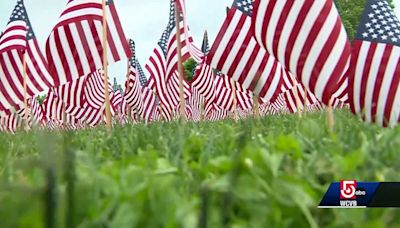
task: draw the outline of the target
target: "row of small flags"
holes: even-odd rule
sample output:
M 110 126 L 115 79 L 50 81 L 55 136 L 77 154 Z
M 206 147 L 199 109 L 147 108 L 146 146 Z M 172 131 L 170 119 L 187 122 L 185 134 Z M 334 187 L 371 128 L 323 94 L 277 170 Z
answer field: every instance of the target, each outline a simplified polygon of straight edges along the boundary
M 363 120 L 385 126 L 396 126 L 400 119 L 400 24 L 386 0 L 368 0 L 355 39 L 351 45 L 333 0 L 316 1 L 312 0 L 291 1 L 273 0 L 234 0 L 232 7 L 228 8 L 226 17 L 211 48 L 206 33 L 201 50 L 195 46 L 186 19 L 185 0 L 171 0 L 169 21 L 146 65 L 142 68 L 136 56 L 135 42 L 126 39 L 114 2 L 107 0 L 104 11 L 101 0 L 70 0 L 47 39 L 44 57 L 39 48 L 23 0 L 18 0 L 7 26 L 0 37 L 0 130 L 13 132 L 21 126 L 24 119 L 27 125 L 53 129 L 58 128 L 77 129 L 96 126 L 104 123 L 106 107 L 104 76 L 103 46 L 107 47 L 107 65 L 128 58 L 126 81 L 124 91 L 116 90 L 109 84 L 111 114 L 115 123 L 169 121 L 179 118 L 179 109 L 183 105 L 186 119 L 194 121 L 208 120 L 213 121 L 229 118 L 246 118 L 254 114 L 263 115 L 321 110 L 326 106 L 340 108 L 349 106 L 353 113 L 360 115 Z M 180 97 L 180 79 L 178 65 L 192 57 L 197 63 L 192 82 L 183 80 L 183 101 Z M 35 96 L 44 91 L 49 91 L 42 106 L 37 103 Z M 107 39 L 103 40 L 103 13 L 107 14 Z

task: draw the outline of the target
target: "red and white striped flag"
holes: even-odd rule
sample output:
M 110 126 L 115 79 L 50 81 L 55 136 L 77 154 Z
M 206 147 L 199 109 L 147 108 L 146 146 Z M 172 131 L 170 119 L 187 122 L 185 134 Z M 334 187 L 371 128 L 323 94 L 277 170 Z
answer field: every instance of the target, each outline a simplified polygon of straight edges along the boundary
M 149 61 L 146 65 L 146 68 L 150 74 L 148 85 L 148 87 L 156 92 L 160 100 L 162 108 L 162 112 L 164 119 L 169 120 L 173 118 L 174 113 L 179 101 L 179 97 L 171 97 L 174 93 L 174 88 L 173 86 L 175 82 L 171 82 L 169 81 L 178 75 L 178 63 L 177 48 L 176 31 L 175 8 L 175 0 L 170 0 L 170 19 L 166 29 L 164 31 L 158 44 L 154 50 L 152 55 L 149 59 Z M 202 54 L 200 50 L 194 47 L 193 39 L 187 31 L 188 30 L 183 13 L 181 11 L 180 16 L 179 28 L 181 32 L 181 39 L 182 63 L 191 57 L 196 58 L 196 54 L 198 51 Z M 184 5 L 182 2 L 177 6 L 184 10 Z M 171 85 L 168 89 L 167 85 Z M 194 50 L 198 50 L 195 53 Z M 179 89 L 179 82 L 178 87 Z
M 185 0 L 175 0 L 175 1 L 178 5 L 178 11 L 182 13 L 184 29 L 185 37 L 189 38 L 184 40 L 191 56 L 197 63 L 201 62 L 204 57 L 204 53 L 198 48 L 193 44 L 193 39 L 190 33 L 190 32 L 189 28 L 187 24 L 186 9 L 186 5 Z
M 207 64 L 219 70 L 241 84 L 241 86 L 253 92 L 266 100 L 270 100 L 277 96 L 279 91 L 276 89 L 281 87 L 282 81 L 282 75 L 287 72 L 274 57 L 269 55 L 255 40 L 251 27 L 252 1 L 246 0 L 235 0 L 233 7 L 229 10 L 226 18 L 207 57 Z
M 87 76 L 84 76 L 57 87 L 54 88 L 54 91 L 57 96 L 58 97 L 66 104 L 73 107 L 80 107 L 85 103 L 85 99 L 84 88 Z
M 16 113 L 12 113 L 14 114 L 7 115 L 0 117 L 0 129 L 6 132 L 11 133 L 13 134 L 17 132 L 17 130 L 21 129 L 22 123 L 23 122 L 21 117 Z
M 102 70 L 97 70 L 91 74 L 87 76 L 84 85 L 84 90 L 85 100 L 89 106 L 95 109 L 99 109 L 104 106 L 105 102 L 104 83 L 104 79 L 103 75 Z M 108 88 L 110 96 L 110 100 L 114 99 L 113 98 L 113 93 L 112 86 L 110 82 L 108 82 Z
M 195 88 L 201 96 L 203 96 L 206 101 L 208 101 L 214 98 L 215 89 L 214 82 L 216 76 L 213 69 L 208 65 L 204 63 L 201 63 L 196 66 L 194 76 L 191 82 L 192 86 L 192 88 Z
M 361 21 L 353 46 L 353 52 L 351 64 L 351 73 L 349 77 L 349 95 L 351 110 L 355 113 L 361 115 L 366 122 L 374 122 L 381 126 L 396 126 L 400 121 L 400 22 L 392 10 L 389 4 L 384 0 L 368 0 Z
M 102 40 L 103 28 L 102 21 L 103 17 L 102 0 L 69 0 L 56 25 L 48 38 L 46 45 L 46 53 L 49 64 L 50 73 L 55 77 L 55 85 L 61 85 L 78 78 L 78 77 L 85 76 L 99 69 L 103 68 L 103 47 Z M 122 59 L 131 57 L 128 44 L 126 39 L 114 4 L 112 0 L 107 0 L 106 4 L 107 22 L 107 44 L 108 48 L 107 55 L 109 64 L 116 62 Z
M 10 114 L 10 110 L 18 110 L 24 102 L 24 90 L 23 63 L 25 57 L 26 67 L 26 72 L 27 96 L 30 97 L 36 95 L 54 85 L 53 79 L 48 72 L 47 63 L 40 50 L 31 24 L 29 20 L 28 15 L 22 0 L 18 0 L 9 22 L 3 33 L 0 37 L 0 110 Z
M 268 52 L 274 56 L 304 85 L 321 100 L 327 105 L 333 94 L 337 89 L 339 80 L 347 71 L 350 59 L 350 43 L 344 27 L 336 8 L 332 0 L 259 0 L 255 0 L 254 7 L 254 12 L 252 18 L 253 29 L 257 42 L 265 48 Z

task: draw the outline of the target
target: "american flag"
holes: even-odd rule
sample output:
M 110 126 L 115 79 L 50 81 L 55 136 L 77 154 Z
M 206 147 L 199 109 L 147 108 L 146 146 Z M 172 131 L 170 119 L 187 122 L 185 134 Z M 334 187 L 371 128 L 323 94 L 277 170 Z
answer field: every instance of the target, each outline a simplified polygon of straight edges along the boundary
M 241 84 L 244 88 L 252 91 L 267 101 L 277 96 L 280 91 L 282 80 L 282 74 L 286 73 L 282 66 L 258 44 L 253 36 L 253 32 L 251 28 L 251 20 L 253 0 L 235 0 L 233 6 L 228 12 L 226 19 L 221 27 L 216 39 L 212 46 L 207 58 L 207 63 L 211 66 L 219 70 Z
M 60 85 L 91 73 L 99 69 L 103 68 L 103 52 L 102 35 L 103 31 L 102 22 L 102 0 L 70 0 L 51 33 L 46 44 L 46 53 L 49 64 L 50 72 L 55 78 L 55 84 Z M 129 46 L 126 39 L 114 4 L 112 0 L 107 0 L 106 12 L 107 14 L 107 44 L 108 48 L 107 55 L 109 64 L 116 62 L 125 57 L 130 58 Z
M 209 52 L 209 48 L 210 50 L 208 35 L 207 31 L 205 31 L 203 40 L 202 47 L 201 49 L 204 54 L 207 55 Z
M 204 100 L 203 96 L 200 93 L 196 88 L 192 87 L 192 93 L 190 97 L 188 98 L 186 103 L 189 108 L 191 108 L 191 118 L 186 118 L 189 120 L 191 119 L 192 121 L 197 122 L 201 121 L 202 115 L 202 111 L 203 107 L 201 107 Z
M 45 90 L 54 84 L 53 79 L 48 72 L 47 63 L 40 50 L 31 24 L 29 20 L 28 15 L 22 0 L 18 0 L 3 34 L 0 37 L 0 111 L 17 110 L 24 101 L 24 95 L 23 60 L 25 55 L 26 67 L 26 73 L 27 95 L 31 97 Z
M 87 76 L 84 76 L 62 85 L 54 88 L 55 92 L 56 95 L 66 104 L 73 107 L 80 107 L 85 103 L 84 88 Z
M 143 109 L 144 106 L 142 98 L 142 87 L 140 83 L 137 70 L 131 66 L 130 67 L 130 72 L 125 91 L 124 98 L 126 100 L 128 107 L 129 105 L 130 110 L 140 113 Z
M 314 94 L 313 94 L 309 91 L 306 92 L 306 90 L 303 85 L 299 84 L 297 84 L 297 88 L 299 100 L 300 110 L 305 110 L 309 107 L 307 106 L 319 105 L 320 103 L 316 98 Z M 287 103 L 287 106 L 292 114 L 298 112 L 297 108 L 296 99 L 294 91 L 294 88 L 285 92 L 285 99 Z
M 121 113 L 121 107 L 123 100 L 124 100 L 120 90 L 119 89 L 117 90 L 112 92 L 112 97 L 110 101 L 110 103 L 115 112 Z
M 152 121 L 152 117 L 155 112 L 158 111 L 157 108 L 157 96 L 153 93 L 154 92 L 147 87 L 145 86 L 143 87 L 142 88 L 142 92 L 143 106 L 143 110 L 141 114 L 141 118 L 147 123 L 151 121 Z
M 217 72 L 217 76 L 214 82 L 215 88 L 215 96 L 214 101 L 217 106 L 224 109 L 232 112 L 239 108 L 246 110 L 253 108 L 253 96 L 251 92 L 241 87 L 240 83 L 234 82 L 234 89 L 230 78 L 220 72 Z M 237 107 L 234 107 L 234 101 L 236 95 Z
M 22 119 L 17 113 L 12 113 L 14 114 L 11 114 L 0 117 L 0 130 L 3 131 L 14 134 L 21 128 L 23 120 Z
M 26 119 L 28 120 L 28 124 L 30 127 L 35 126 L 39 126 L 44 123 L 45 118 L 43 110 L 39 103 L 34 96 L 33 98 L 29 98 L 27 103 L 28 105 L 28 110 L 26 113 L 25 108 L 25 107 L 21 109 L 16 112 L 21 118 L 25 119 L 25 115 L 28 114 L 27 118 Z
M 274 56 L 304 85 L 322 101 L 327 104 L 336 90 L 340 79 L 347 71 L 350 59 L 350 43 L 347 35 L 336 8 L 332 0 L 299 0 L 295 1 L 291 0 L 255 0 L 254 9 L 254 13 L 252 17 L 253 30 L 258 43 Z
M 87 103 L 86 103 L 81 107 L 71 107 L 67 106 L 66 112 L 74 118 L 80 121 L 82 121 L 86 124 L 91 127 L 94 127 L 104 122 L 105 120 L 105 105 L 104 105 L 98 109 L 93 108 Z M 113 116 L 115 115 L 115 111 L 112 107 L 111 110 L 111 115 Z
M 163 113 L 165 119 L 169 120 L 172 118 L 174 109 L 176 109 L 178 102 L 172 102 L 180 99 L 178 91 L 178 97 L 171 97 L 175 89 L 179 89 L 179 82 L 177 88 L 170 87 L 176 82 L 171 82 L 169 81 L 178 75 L 177 69 L 178 63 L 176 33 L 175 6 L 175 0 L 171 0 L 170 5 L 170 11 L 169 22 L 150 58 L 148 63 L 146 64 L 146 68 L 150 74 L 148 83 L 148 87 L 156 91 L 162 105 Z M 198 52 L 202 55 L 201 51 L 194 47 L 193 40 L 188 31 L 185 19 L 185 12 L 180 12 L 180 17 L 179 28 L 181 32 L 182 62 L 186 61 L 191 56 L 196 59 L 196 53 Z M 185 9 L 181 0 L 178 4 L 181 4 L 180 9 Z M 169 83 L 170 88 L 166 87 Z M 194 50 L 199 50 L 195 52 Z
M 214 81 L 216 76 L 214 70 L 210 66 L 205 63 L 201 63 L 196 66 L 196 68 L 194 74 L 194 76 L 191 82 L 192 86 L 192 88 L 195 88 L 206 101 L 209 101 L 214 99 L 215 93 L 215 88 Z
M 177 2 L 178 9 L 178 13 L 181 13 L 183 18 L 183 22 L 184 28 L 185 37 L 187 38 L 189 38 L 184 40 L 191 56 L 196 62 L 201 62 L 204 57 L 204 52 L 198 48 L 193 44 L 193 39 L 190 33 L 190 32 L 189 28 L 187 24 L 186 9 L 186 0 L 175 0 L 176 4 Z
M 126 83 L 126 88 L 124 97 L 130 110 L 135 111 L 147 124 L 151 119 L 156 106 L 156 98 L 152 90 L 147 87 L 147 79 L 144 73 L 136 56 L 135 45 L 134 41 L 130 40 L 129 42 L 131 50 L 133 56 L 130 60 L 129 73 L 129 77 Z
M 368 122 L 374 122 L 382 126 L 396 126 L 400 120 L 400 22 L 391 9 L 389 4 L 383 0 L 368 0 L 353 45 L 353 49 L 351 67 L 351 73 L 349 79 L 349 96 L 351 108 L 354 113 L 361 114 L 364 120 Z
M 46 96 L 46 97 L 42 105 L 42 109 L 44 110 L 45 116 L 46 116 L 48 120 L 56 120 L 61 122 L 62 123 L 64 119 L 64 114 L 63 110 L 64 108 L 64 104 L 61 99 L 57 96 L 55 91 L 54 89 L 50 89 Z
M 104 83 L 104 79 L 103 75 L 102 70 L 97 70 L 91 74 L 87 76 L 84 85 L 84 90 L 85 100 L 89 106 L 95 109 L 99 109 L 104 106 L 105 102 Z M 110 96 L 110 100 L 114 99 L 113 98 L 113 91 L 112 86 L 110 82 L 108 82 L 108 88 Z
M 229 80 L 231 79 L 219 72 L 217 72 L 217 75 L 214 82 L 215 86 L 215 97 L 214 102 L 218 107 L 223 109 L 229 111 L 233 112 L 234 111 L 236 107 L 234 107 L 234 96 L 233 91 L 231 87 L 231 81 Z
M 205 119 L 209 121 L 219 121 L 224 119 L 228 117 L 229 116 L 229 112 L 227 110 L 223 109 L 222 109 L 218 107 L 214 104 L 209 104 L 211 105 L 207 105 L 205 109 Z

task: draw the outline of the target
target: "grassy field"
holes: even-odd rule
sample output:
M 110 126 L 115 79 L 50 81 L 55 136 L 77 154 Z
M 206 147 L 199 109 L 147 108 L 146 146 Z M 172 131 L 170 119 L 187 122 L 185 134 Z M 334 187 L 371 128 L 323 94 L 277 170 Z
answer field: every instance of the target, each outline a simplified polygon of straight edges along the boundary
M 211 123 L 189 124 L 183 129 L 176 123 L 115 127 L 112 137 L 107 137 L 107 130 L 102 128 L 65 134 L 40 132 L 12 135 L 0 135 L 0 227 L 113 227 L 117 228 L 132 227 L 339 227 L 400 227 L 400 209 L 316 209 L 330 182 L 345 179 L 356 179 L 360 181 L 400 181 L 400 129 L 383 129 L 363 123 L 346 111 L 336 113 L 336 133 L 330 133 L 326 127 L 324 113 L 309 114 L 301 119 L 296 116 L 275 116 L 257 120 L 247 120 L 237 123 L 229 121 Z

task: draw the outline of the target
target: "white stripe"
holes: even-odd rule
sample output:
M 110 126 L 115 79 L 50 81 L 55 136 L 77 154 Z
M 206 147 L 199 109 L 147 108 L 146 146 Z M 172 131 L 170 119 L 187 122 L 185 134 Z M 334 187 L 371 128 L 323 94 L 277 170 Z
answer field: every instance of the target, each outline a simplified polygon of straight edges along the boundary
M 66 59 L 66 60 L 68 63 L 68 67 L 71 74 L 72 75 L 80 76 L 78 74 L 77 66 L 75 64 L 74 57 L 71 51 L 68 40 L 65 33 L 64 27 L 59 27 L 58 29 L 60 42 L 62 46 Z
M 385 50 L 386 44 L 378 43 L 370 66 L 371 66 L 369 73 L 368 78 L 366 89 L 366 93 L 364 98 L 365 106 L 364 111 L 365 109 L 365 118 L 366 122 L 371 122 L 372 118 L 371 114 L 373 103 L 372 105 L 373 99 L 373 95 L 376 82 L 376 76 L 378 73 L 381 65 L 380 65 Z
M 285 56 L 286 48 L 288 44 L 289 35 L 285 35 L 287 34 L 291 34 L 292 31 L 296 20 L 292 20 L 292 18 L 298 18 L 301 9 L 304 5 L 304 1 L 294 1 L 288 16 L 286 17 L 290 20 L 286 20 L 282 30 L 278 46 L 278 50 L 277 57 L 283 65 L 284 65 L 286 61 Z M 272 42 L 274 37 L 268 37 L 272 40 L 270 42 L 269 40 L 271 46 L 269 47 L 272 47 Z M 281 2 L 283 1 L 279 1 L 277 2 Z M 275 34 L 270 34 L 273 35 Z
M 63 84 L 67 82 L 66 74 L 64 70 L 56 44 L 54 32 L 50 35 L 48 42 L 52 60 L 54 64 L 54 68 L 56 69 L 58 77 L 59 77 L 60 84 Z
M 72 40 L 75 45 L 76 49 L 76 53 L 78 54 L 79 60 L 83 69 L 84 75 L 80 75 L 83 76 L 88 72 L 90 72 L 90 69 L 88 60 L 81 40 L 79 34 L 77 27 L 75 23 L 70 23 L 69 26 L 71 32 Z
M 218 62 L 225 51 L 226 51 L 222 44 L 226 44 L 229 43 L 229 39 L 233 36 L 231 35 L 234 34 L 236 26 L 238 23 L 241 17 L 241 14 L 243 13 L 238 12 L 240 13 L 235 13 L 232 19 L 232 21 L 229 25 L 221 40 L 220 44 L 217 49 L 210 65 L 213 67 L 217 67 Z M 223 25 L 219 26 L 222 27 L 222 26 Z
M 391 85 L 392 79 L 394 78 L 394 74 L 397 66 L 397 64 L 400 58 L 400 51 L 398 47 L 393 47 L 393 49 L 390 56 L 387 64 L 385 73 L 382 80 L 381 85 L 380 92 L 377 105 L 376 122 L 381 126 L 383 126 L 384 120 L 385 110 L 387 103 L 389 92 Z M 396 118 L 396 122 L 397 124 L 397 120 Z M 396 105 L 396 103 L 393 104 Z
M 112 16 L 110 9 L 110 7 L 107 7 L 107 23 L 109 27 L 110 33 L 115 45 L 119 58 L 126 56 L 124 48 L 122 44 L 128 41 L 121 40 L 121 38 L 118 33 L 114 19 Z
M 265 43 L 269 52 L 273 54 L 273 48 L 272 50 L 274 38 L 276 31 L 277 33 L 276 28 L 283 10 L 286 3 L 286 1 L 281 1 L 277 0 L 273 11 L 271 16 L 270 17 L 270 21 L 267 28 L 267 33 L 266 40 L 262 43 Z M 263 24 L 264 17 L 260 19 L 260 24 Z M 262 30 L 260 30 L 260 33 L 262 33 Z M 265 7 L 261 9 L 266 9 Z M 293 18 L 288 18 L 289 20 Z M 285 33 L 282 34 L 286 35 Z M 289 34 L 291 33 L 286 33 Z
M 49 85 L 54 85 L 54 80 L 53 78 L 48 71 L 47 66 L 47 62 L 43 62 L 42 60 L 43 56 L 39 48 L 36 43 L 32 40 L 28 40 L 28 48 L 29 48 L 34 59 L 37 65 L 36 67 L 33 67 L 33 62 L 31 67 L 29 64 L 30 58 L 27 58 L 27 62 L 30 69 L 34 68 L 37 73 L 44 77 L 47 82 L 51 84 Z M 35 76 L 35 79 L 40 85 L 43 89 L 47 89 L 48 88 L 45 83 L 41 78 Z
M 102 68 L 102 64 L 101 57 L 98 52 L 95 41 L 93 39 L 92 33 L 88 21 L 85 20 L 81 22 L 83 28 L 84 34 L 88 43 L 88 44 L 95 67 L 98 69 Z M 84 72 L 87 74 L 92 73 L 90 72 Z M 96 23 L 95 21 L 96 24 L 100 23 L 101 25 L 101 22 Z
M 360 95 L 361 89 L 361 83 L 363 79 L 363 73 L 365 64 L 370 46 L 371 42 L 362 42 L 359 53 L 357 57 L 357 61 L 356 66 L 354 78 L 354 84 L 349 86 L 353 86 L 354 93 L 354 97 L 353 97 L 349 99 L 353 99 L 354 107 L 356 113 L 360 113 L 361 111 L 360 103 L 361 99 Z
M 241 31 L 235 42 L 230 50 L 226 50 L 224 51 L 229 51 L 229 54 L 221 70 L 221 71 L 226 72 L 228 72 L 229 68 L 232 66 L 233 62 L 237 56 L 240 50 L 241 49 L 247 34 L 248 34 L 248 32 L 251 28 L 251 19 L 249 18 L 247 18 L 244 23 L 240 31 Z M 231 77 L 233 76 L 232 74 Z
M 314 1 L 312 6 L 309 11 L 303 23 L 302 22 L 303 25 L 298 33 L 296 37 L 296 41 L 293 46 L 293 49 L 291 55 L 289 68 L 292 69 L 297 69 L 297 65 L 301 56 L 301 53 L 311 29 L 312 29 L 312 26 L 318 17 L 323 7 L 326 2 L 324 1 Z
M 302 72 L 297 72 L 302 75 L 301 78 L 302 84 L 309 88 L 310 83 L 310 79 L 312 74 L 316 74 L 317 72 L 313 72 L 317 64 L 319 63 L 318 58 L 324 50 L 322 49 L 327 42 L 331 33 L 331 32 L 336 24 L 337 19 L 336 8 L 332 7 L 323 24 L 321 28 L 319 33 L 315 39 L 309 53 L 306 58 Z M 324 67 L 325 71 L 318 72 L 318 76 L 317 82 L 322 85 L 322 89 L 324 89 L 327 80 L 330 76 L 337 62 L 329 62 L 327 61 Z M 336 45 L 340 45 L 340 40 L 337 40 L 335 47 L 338 48 Z M 339 53 L 333 49 L 333 54 L 331 52 L 331 55 Z M 331 56 L 327 59 L 331 58 L 336 59 L 337 56 Z M 326 1 L 318 1 L 324 5 Z M 321 94 L 320 98 L 322 98 L 322 91 L 324 90 L 318 92 Z M 330 73 L 328 74 L 322 74 L 324 73 Z M 312 28 L 312 26 L 309 27 Z

